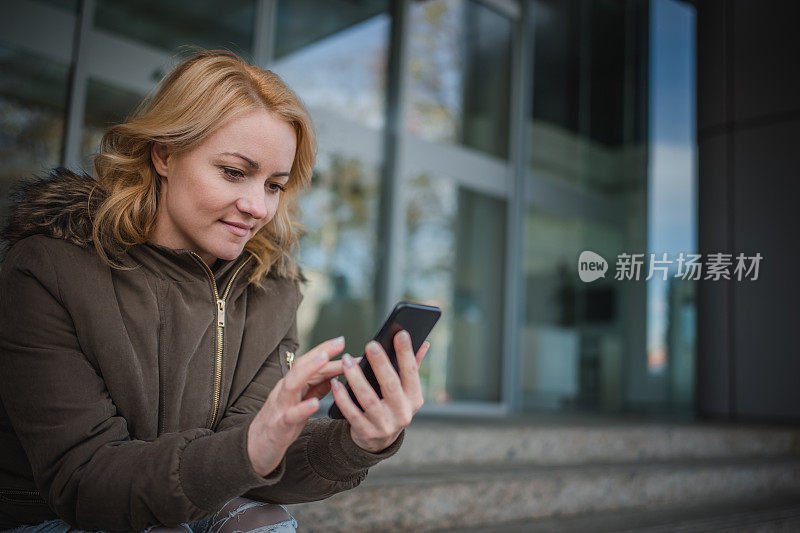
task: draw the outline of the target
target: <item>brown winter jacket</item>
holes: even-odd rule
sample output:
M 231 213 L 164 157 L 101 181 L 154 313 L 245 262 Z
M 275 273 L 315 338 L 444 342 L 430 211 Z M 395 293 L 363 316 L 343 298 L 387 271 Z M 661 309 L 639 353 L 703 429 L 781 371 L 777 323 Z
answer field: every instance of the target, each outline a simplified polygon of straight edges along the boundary
M 356 486 L 365 478 L 368 468 L 397 451 L 403 436 L 380 454 L 367 453 L 352 442 L 347 421 L 312 418 L 276 470 L 262 478 L 253 470 L 245 447 L 249 424 L 276 382 L 287 372 L 286 354 L 298 348 L 295 313 L 302 297 L 297 282 L 269 275 L 259 286 L 246 283 L 256 259 L 247 251 L 232 261 L 218 260 L 211 269 L 193 252 L 147 243 L 131 247 L 121 259 L 136 270 L 114 270 L 102 262 L 90 242 L 90 222 L 86 208 L 91 178 L 59 169 L 46 178 L 29 183 L 20 191 L 4 236 L 9 243 L 0 278 L 0 530 L 59 518 L 82 530 L 137 531 L 158 523 L 171 526 L 203 519 L 236 495 L 278 504 L 319 500 Z

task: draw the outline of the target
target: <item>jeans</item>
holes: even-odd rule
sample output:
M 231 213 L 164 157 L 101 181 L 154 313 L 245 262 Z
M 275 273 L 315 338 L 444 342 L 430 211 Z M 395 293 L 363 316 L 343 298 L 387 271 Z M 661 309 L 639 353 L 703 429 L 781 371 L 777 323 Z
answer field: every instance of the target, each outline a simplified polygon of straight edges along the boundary
M 230 500 L 219 510 L 211 516 L 193 523 L 182 523 L 177 529 L 164 526 L 151 526 L 140 533 L 164 533 L 169 532 L 184 533 L 295 533 L 297 526 L 297 522 L 288 512 L 284 506 L 259 502 L 240 497 L 236 497 Z M 22 526 L 9 530 L 4 533 L 83 533 L 82 530 L 75 529 L 61 519 L 55 519 L 31 526 Z

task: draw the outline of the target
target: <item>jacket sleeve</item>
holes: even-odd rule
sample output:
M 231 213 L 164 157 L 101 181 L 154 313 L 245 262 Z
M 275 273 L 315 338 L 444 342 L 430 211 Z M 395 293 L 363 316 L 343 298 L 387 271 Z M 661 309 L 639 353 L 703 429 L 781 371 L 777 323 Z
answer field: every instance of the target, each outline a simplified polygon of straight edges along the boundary
M 247 425 L 234 425 L 220 432 L 201 428 L 162 435 L 153 441 L 134 440 L 129 436 L 125 419 L 118 414 L 102 377 L 82 352 L 71 317 L 60 296 L 58 276 L 41 238 L 32 237 L 16 244 L 8 253 L 0 277 L 0 398 L 31 465 L 36 485 L 52 510 L 73 527 L 84 530 L 137 531 L 158 524 L 175 526 L 183 522 L 191 523 L 212 514 L 228 500 L 251 489 L 275 484 L 281 471 L 261 478 L 253 469 L 246 452 Z
M 290 446 L 276 472 L 283 472 L 277 483 L 251 489 L 244 496 L 251 499 L 270 503 L 289 504 L 321 500 L 340 492 L 354 488 L 364 480 L 370 467 L 391 456 L 400 448 L 405 434 L 404 430 L 392 445 L 378 453 L 370 453 L 357 446 L 350 437 L 350 425 L 345 419 L 311 418 L 295 442 Z M 225 411 L 216 431 L 228 431 L 239 425 L 248 426 L 265 402 L 271 390 L 286 371 L 281 359 L 287 350 L 294 351 L 298 349 L 296 319 L 279 345 L 267 358 L 258 373 L 236 401 Z

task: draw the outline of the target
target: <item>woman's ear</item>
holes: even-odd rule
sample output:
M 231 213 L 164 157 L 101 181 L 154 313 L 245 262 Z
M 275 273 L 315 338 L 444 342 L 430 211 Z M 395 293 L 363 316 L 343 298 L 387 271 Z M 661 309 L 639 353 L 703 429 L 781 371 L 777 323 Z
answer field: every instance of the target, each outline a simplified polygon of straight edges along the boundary
M 151 159 L 156 171 L 160 176 L 167 177 L 168 171 L 168 167 L 167 163 L 169 156 L 169 150 L 165 144 L 154 142 L 151 145 Z

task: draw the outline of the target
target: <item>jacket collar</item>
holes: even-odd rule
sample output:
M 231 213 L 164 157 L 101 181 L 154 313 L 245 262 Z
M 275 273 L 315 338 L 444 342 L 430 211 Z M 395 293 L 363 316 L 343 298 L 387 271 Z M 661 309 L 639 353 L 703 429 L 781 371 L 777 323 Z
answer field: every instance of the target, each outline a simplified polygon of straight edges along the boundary
M 160 276 L 179 281 L 188 281 L 200 279 L 209 280 L 207 266 L 213 275 L 219 291 L 225 290 L 223 284 L 238 267 L 247 262 L 246 267 L 252 267 L 255 263 L 255 259 L 251 257 L 252 253 L 245 249 L 237 258 L 229 260 L 218 259 L 211 265 L 206 264 L 197 254 L 187 249 L 174 249 L 148 241 L 148 242 L 130 247 L 127 251 L 128 255 Z M 244 268 L 237 276 L 237 279 L 250 272 L 250 268 Z

